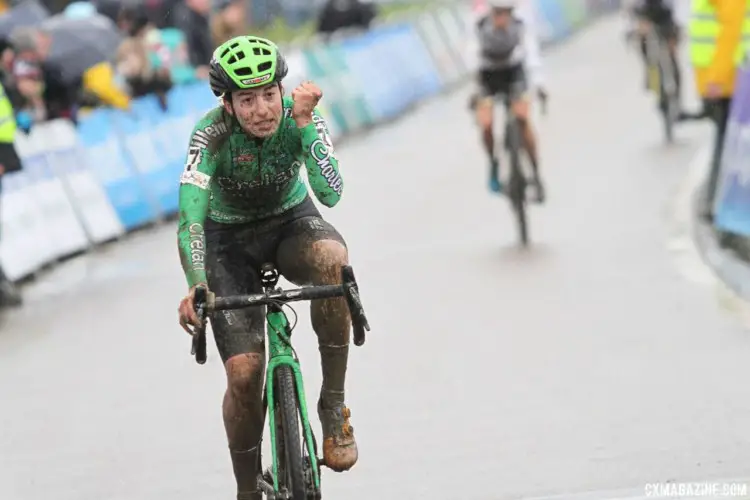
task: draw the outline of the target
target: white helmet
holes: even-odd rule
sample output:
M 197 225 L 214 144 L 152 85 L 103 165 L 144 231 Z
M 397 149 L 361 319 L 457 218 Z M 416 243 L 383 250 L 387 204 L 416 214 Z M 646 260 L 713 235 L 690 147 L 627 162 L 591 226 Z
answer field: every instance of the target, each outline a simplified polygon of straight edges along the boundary
M 489 0 L 488 2 L 490 9 L 506 9 L 511 10 L 517 8 L 517 0 Z

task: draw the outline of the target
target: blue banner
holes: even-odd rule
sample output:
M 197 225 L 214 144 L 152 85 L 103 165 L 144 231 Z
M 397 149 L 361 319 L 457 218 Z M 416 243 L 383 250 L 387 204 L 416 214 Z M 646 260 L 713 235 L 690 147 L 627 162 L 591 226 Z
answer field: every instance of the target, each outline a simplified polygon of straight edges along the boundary
M 745 236 L 750 236 L 750 65 L 739 72 L 731 108 L 727 131 L 723 148 L 719 187 L 716 198 L 715 215 L 715 223 L 718 228 L 726 231 Z

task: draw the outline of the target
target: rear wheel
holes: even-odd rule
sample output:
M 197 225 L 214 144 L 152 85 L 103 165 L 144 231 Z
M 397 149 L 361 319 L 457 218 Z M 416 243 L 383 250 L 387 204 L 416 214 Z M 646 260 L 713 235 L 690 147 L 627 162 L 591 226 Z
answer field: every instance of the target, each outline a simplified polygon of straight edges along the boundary
M 665 138 L 668 143 L 674 143 L 674 125 L 677 119 L 677 115 L 679 111 L 674 97 L 665 95 L 664 98 L 665 102 L 662 111 L 664 127 Z
M 303 445 L 300 430 L 295 379 L 292 367 L 284 365 L 277 368 L 276 381 L 277 409 L 281 424 L 281 433 L 278 438 L 280 447 L 283 451 L 283 467 L 279 479 L 280 486 L 290 492 L 293 500 L 306 500 L 305 462 L 302 454 Z
M 665 138 L 668 143 L 674 142 L 674 126 L 677 121 L 679 112 L 679 108 L 677 88 L 673 66 L 674 62 L 665 41 L 663 41 L 660 47 L 659 62 L 659 79 L 660 83 L 659 87 L 660 105 L 663 121 Z

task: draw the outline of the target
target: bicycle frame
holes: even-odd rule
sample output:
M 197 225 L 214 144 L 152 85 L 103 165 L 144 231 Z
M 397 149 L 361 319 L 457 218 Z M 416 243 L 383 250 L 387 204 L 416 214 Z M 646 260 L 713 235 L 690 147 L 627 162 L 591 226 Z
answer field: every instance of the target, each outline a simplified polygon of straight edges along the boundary
M 512 131 L 512 127 L 519 128 L 518 119 L 512 109 L 512 104 L 521 94 L 519 84 L 514 84 L 511 88 L 510 92 L 506 94 L 496 94 L 493 98 L 495 108 L 502 106 L 504 110 L 505 118 L 503 132 L 503 140 L 506 145 L 509 138 L 509 133 L 516 133 Z M 525 183 L 525 176 L 523 172 L 517 170 L 522 169 L 520 160 L 518 163 L 511 161 L 511 179 L 518 175 Z M 523 142 L 519 140 L 519 149 L 518 154 L 525 152 L 525 148 Z M 507 146 L 501 149 L 508 149 Z M 515 131 L 520 134 L 520 130 Z
M 279 493 L 278 475 L 279 475 L 277 443 L 276 438 L 276 418 L 273 380 L 276 369 L 282 366 L 289 366 L 294 374 L 296 390 L 305 443 L 310 460 L 314 484 L 316 489 L 320 489 L 320 477 L 318 467 L 318 458 L 316 453 L 313 435 L 310 423 L 300 364 L 294 355 L 290 339 L 291 331 L 287 317 L 279 305 L 270 305 L 266 323 L 269 348 L 269 359 L 266 374 L 266 392 L 271 440 L 272 465 L 274 488 L 275 492 Z
M 358 286 L 351 266 L 343 266 L 341 270 L 342 285 L 311 286 L 289 290 L 283 290 L 277 286 L 279 274 L 272 265 L 267 264 L 260 270 L 264 293 L 226 297 L 216 297 L 201 286 L 196 288 L 194 299 L 195 309 L 203 325 L 195 329 L 192 340 L 192 353 L 199 364 L 206 363 L 206 313 L 216 311 L 262 306 L 267 306 L 266 323 L 266 335 L 268 339 L 269 357 L 265 378 L 266 410 L 269 416 L 272 455 L 273 493 L 279 494 L 279 451 L 277 447 L 277 420 L 274 390 L 274 379 L 277 369 L 286 366 L 291 369 L 294 377 L 297 405 L 303 430 L 303 438 L 308 454 L 315 489 L 320 492 L 321 480 L 314 436 L 310 422 L 300 364 L 291 345 L 292 326 L 282 308 L 283 304 L 295 301 L 306 301 L 338 297 L 345 297 L 352 321 L 354 344 L 361 347 L 365 341 L 365 332 L 370 330 L 359 295 Z M 261 473 L 258 478 L 258 487 L 268 495 L 270 486 Z
M 668 96 L 672 96 L 676 91 L 676 81 L 673 72 L 671 53 L 668 45 L 668 41 L 664 35 L 660 33 L 657 27 L 651 26 L 646 36 L 647 58 L 650 67 L 651 85 L 652 90 L 662 95 L 662 92 Z

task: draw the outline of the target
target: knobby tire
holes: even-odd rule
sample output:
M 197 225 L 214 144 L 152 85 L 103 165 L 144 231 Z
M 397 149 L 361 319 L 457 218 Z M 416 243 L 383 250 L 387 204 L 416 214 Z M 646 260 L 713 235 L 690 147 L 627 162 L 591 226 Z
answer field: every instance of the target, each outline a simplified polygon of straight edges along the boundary
M 676 108 L 676 97 L 668 93 L 664 84 L 664 68 L 659 68 L 662 75 L 660 79 L 661 84 L 660 109 L 661 107 L 664 128 L 665 138 L 668 143 L 674 143 L 674 127 L 676 120 L 677 109 Z
M 665 139 L 670 144 L 674 142 L 674 127 L 677 120 L 678 106 L 676 84 L 676 77 L 673 58 L 665 46 L 666 42 L 662 40 L 658 47 L 659 52 L 657 62 L 658 86 L 660 102 L 660 108 L 663 120 Z M 667 92 L 667 80 L 671 80 L 674 87 L 671 92 Z M 667 78 L 667 73 L 671 74 L 671 78 Z
M 520 131 L 516 122 L 514 120 L 513 124 L 507 127 L 509 152 L 511 168 L 511 173 L 509 181 L 509 198 L 515 214 L 517 222 L 520 240 L 523 246 L 528 246 L 528 228 L 526 210 L 525 181 L 521 167 L 521 156 Z
M 291 367 L 286 365 L 277 367 L 276 382 L 276 391 L 281 423 L 282 434 L 280 438 L 283 442 L 284 464 L 284 473 L 279 479 L 287 488 L 291 492 L 293 500 L 306 500 L 306 491 L 304 461 L 302 450 L 302 441 L 300 430 L 296 388 L 294 373 Z

